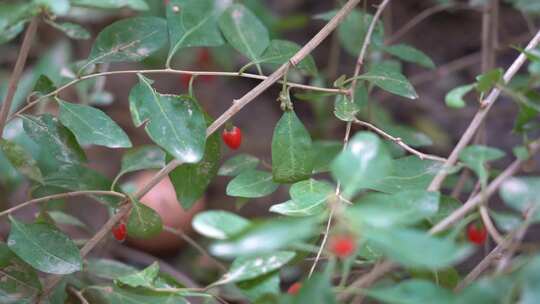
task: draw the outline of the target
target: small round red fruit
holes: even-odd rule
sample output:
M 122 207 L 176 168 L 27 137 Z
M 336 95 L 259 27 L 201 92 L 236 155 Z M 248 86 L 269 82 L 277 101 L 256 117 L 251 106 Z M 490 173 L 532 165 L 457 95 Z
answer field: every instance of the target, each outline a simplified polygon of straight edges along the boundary
M 229 131 L 227 128 L 223 130 L 222 137 L 223 140 L 228 147 L 234 150 L 238 149 L 240 147 L 242 140 L 242 133 L 239 127 L 233 126 Z
M 335 236 L 331 239 L 330 246 L 330 250 L 333 254 L 339 258 L 346 258 L 350 256 L 355 252 L 356 248 L 356 241 L 352 236 L 348 235 L 339 235 Z
M 484 244 L 487 238 L 487 232 L 485 228 L 482 224 L 478 224 L 472 223 L 467 226 L 467 237 L 470 242 L 475 244 L 480 245 Z
M 112 228 L 112 233 L 114 237 L 117 241 L 123 241 L 126 239 L 127 233 L 127 229 L 125 223 L 121 223 L 116 226 Z
M 287 293 L 291 295 L 296 295 L 299 291 L 301 289 L 302 285 L 300 282 L 295 282 L 288 288 Z
M 188 88 L 189 86 L 190 81 L 192 76 L 189 74 L 181 74 L 180 77 L 180 81 L 183 88 Z

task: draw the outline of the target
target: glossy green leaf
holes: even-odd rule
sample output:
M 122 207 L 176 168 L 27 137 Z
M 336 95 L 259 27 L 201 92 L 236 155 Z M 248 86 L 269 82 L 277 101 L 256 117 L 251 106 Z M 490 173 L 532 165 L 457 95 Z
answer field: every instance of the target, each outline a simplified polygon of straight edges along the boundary
M 448 107 L 455 108 L 461 108 L 465 107 L 466 103 L 463 99 L 464 96 L 474 88 L 474 84 L 470 84 L 468 85 L 458 86 L 447 93 L 445 97 L 445 102 Z
M 301 48 L 301 46 L 293 42 L 285 40 L 279 40 L 275 39 L 270 41 L 270 43 L 264 52 L 260 57 L 255 63 L 260 63 L 269 65 L 273 68 L 277 68 L 283 64 L 288 62 Z M 301 61 L 295 67 L 304 71 L 310 75 L 317 75 L 317 69 L 314 58 L 310 55 L 309 55 Z
M 182 48 L 189 47 L 210 47 L 222 45 L 224 41 L 220 33 L 217 21 L 221 10 L 220 4 L 214 0 L 172 0 L 168 2 L 166 9 L 167 22 L 169 31 L 170 43 L 171 44 L 167 61 L 170 62 L 171 58 Z
M 40 75 L 35 84 L 33 91 L 36 95 L 41 96 L 48 94 L 54 91 L 56 88 L 53 82 L 50 78 L 45 75 Z
M 334 187 L 328 183 L 319 181 L 310 178 L 309 180 L 298 182 L 292 185 L 290 189 L 291 200 L 284 203 L 273 205 L 270 209 L 271 212 L 279 213 L 284 215 L 293 216 L 309 216 L 321 213 L 325 210 L 327 206 L 326 203 L 328 199 L 334 192 Z
M 520 304 L 532 304 L 540 302 L 540 256 L 537 255 L 523 267 L 521 274 L 523 282 L 523 285 L 521 293 Z
M 219 25 L 222 32 L 228 42 L 231 46 L 251 60 L 258 60 L 268 46 L 270 42 L 268 31 L 262 22 L 247 8 L 240 4 L 233 4 L 222 14 L 219 20 Z
M 368 132 L 357 132 L 350 141 L 346 149 L 338 155 L 331 165 L 332 174 L 334 178 L 342 184 L 344 197 L 353 197 L 359 190 L 371 187 L 384 178 L 391 172 L 391 167 L 392 161 L 388 152 L 380 139 L 372 133 Z
M 219 210 L 212 210 L 199 213 L 193 218 L 192 225 L 197 232 L 207 237 L 217 239 L 227 239 L 239 233 L 250 225 L 250 221 L 233 213 Z
M 92 64 L 112 62 L 140 61 L 154 53 L 166 44 L 168 40 L 167 28 L 167 24 L 164 19 L 156 17 L 135 17 L 118 21 L 108 26 L 99 33 L 93 45 L 89 56 L 83 68 Z
M 179 201 L 184 209 L 190 209 L 204 194 L 208 186 L 217 174 L 221 152 L 221 140 L 218 133 L 214 133 L 207 139 L 203 159 L 195 164 L 184 164 L 178 167 L 168 174 L 174 187 L 178 201 Z M 207 122 L 209 126 L 212 120 L 208 118 Z
M 123 155 L 121 163 L 121 168 L 120 170 L 121 174 L 142 170 L 151 169 L 160 169 L 165 166 L 165 153 L 157 146 L 148 145 L 135 148 L 129 150 Z
M 496 160 L 501 158 L 505 156 L 504 152 L 498 149 L 480 145 L 472 145 L 465 148 L 460 152 L 459 156 L 460 160 L 464 162 L 466 166 L 473 170 L 478 177 L 482 185 L 486 186 L 488 179 L 488 171 L 486 167 L 487 162 Z
M 251 302 L 256 303 L 260 299 L 264 301 L 263 297 L 270 295 L 278 295 L 280 292 L 280 280 L 279 271 L 274 271 L 274 272 L 249 280 L 238 282 L 235 284 L 240 290 Z
M 220 167 L 218 171 L 218 175 L 223 176 L 236 176 L 245 171 L 252 170 L 256 168 L 260 162 L 258 158 L 248 154 L 239 154 L 229 159 Z
M 143 11 L 149 9 L 148 5 L 145 0 L 70 0 L 72 5 L 92 8 L 107 9 L 117 9 L 126 7 L 135 10 Z
M 151 208 L 135 200 L 132 200 L 133 207 L 130 213 L 127 223 L 127 231 L 129 236 L 134 238 L 145 239 L 151 238 L 161 233 L 163 229 L 163 224 L 160 215 L 155 211 Z
M 385 51 L 394 56 L 404 61 L 415 63 L 421 66 L 431 69 L 435 68 L 435 64 L 433 62 L 426 54 L 419 50 L 411 46 L 404 44 L 391 45 L 393 46 L 384 47 L 384 51 Z
M 69 22 L 65 22 L 59 23 L 52 21 L 48 22 L 48 24 L 49 24 L 53 27 L 62 32 L 70 38 L 78 40 L 86 40 L 90 38 L 91 38 L 91 34 L 83 27 L 81 25 Z
M 497 212 L 490 209 L 489 213 L 496 225 L 499 229 L 505 232 L 509 232 L 514 231 L 522 225 L 523 221 L 522 217 L 512 213 L 504 212 Z
M 352 56 L 358 56 L 365 39 L 369 26 L 373 20 L 373 16 L 358 10 L 353 10 L 345 19 L 343 23 L 338 28 L 338 36 L 341 44 L 348 53 Z M 375 27 L 371 40 L 371 44 L 377 46 L 382 44 L 384 37 L 384 29 L 382 22 L 378 21 Z M 328 20 L 335 15 L 335 11 L 333 11 L 323 16 L 325 20 Z
M 274 183 L 272 178 L 272 174 L 268 172 L 255 170 L 251 170 L 249 171 L 245 171 L 237 176 L 228 183 L 226 190 L 226 194 L 230 196 L 250 198 L 264 197 L 274 192 L 278 188 L 278 184 Z
M 429 222 L 433 223 L 437 223 L 443 220 L 457 209 L 462 206 L 463 203 L 456 199 L 450 196 L 442 195 L 439 202 L 439 207 L 437 213 L 430 217 Z
M 188 302 L 183 295 L 169 292 L 162 292 L 139 288 L 122 288 L 115 286 L 99 286 L 95 285 L 86 287 L 83 294 L 91 303 L 126 304 L 124 303 L 143 304 L 149 303 L 156 304 L 188 304 Z
M 285 219 L 273 219 L 252 225 L 230 239 L 216 242 L 210 246 L 210 252 L 214 255 L 227 258 L 243 256 L 251 256 L 266 253 L 270 253 L 284 248 L 289 245 L 297 243 L 319 233 L 318 220 L 313 218 L 299 218 L 291 219 L 287 218 Z
M 272 141 L 272 170 L 273 180 L 279 183 L 290 183 L 306 179 L 311 176 L 313 169 L 313 158 L 312 141 L 311 136 L 294 111 L 285 111 L 274 129 Z
M 60 120 L 62 124 L 72 131 L 81 145 L 89 145 L 91 144 L 104 146 L 112 148 L 122 148 L 131 147 L 132 145 L 127 135 L 113 120 L 100 110 L 89 106 L 70 103 L 59 100 L 60 116 Z
M 314 164 L 313 173 L 319 173 L 326 172 L 330 170 L 330 164 L 339 153 L 342 149 L 343 143 L 340 141 L 315 140 L 312 145 L 314 151 Z
M 413 87 L 404 75 L 394 69 L 390 69 L 387 65 L 374 65 L 368 72 L 362 75 L 358 76 L 358 79 L 366 80 L 384 90 L 396 95 L 411 99 L 415 99 L 419 97 Z
M 469 246 L 462 246 L 455 244 L 451 239 L 438 238 L 431 236 L 423 231 L 402 228 L 402 226 L 394 229 L 371 229 L 364 231 L 364 236 L 374 249 L 381 252 L 389 258 L 405 266 L 416 268 L 421 268 L 436 269 L 450 266 L 466 258 L 471 251 Z
M 7 243 L 10 249 L 20 258 L 33 267 L 43 272 L 55 274 L 69 274 L 81 270 L 82 266 L 82 260 L 78 249 L 71 239 L 53 226 L 46 224 L 25 224 L 10 216 L 11 228 Z
M 159 272 L 159 265 L 156 261 L 149 266 L 142 270 L 135 273 L 130 274 L 118 277 L 114 280 L 115 284 L 123 285 L 127 285 L 133 287 L 144 287 L 151 288 Z
M 26 133 L 40 148 L 40 158 L 38 161 L 42 170 L 58 170 L 58 167 L 80 164 L 86 161 L 86 157 L 82 149 L 77 142 L 73 134 L 58 121 L 58 119 L 48 114 L 38 116 L 24 115 L 22 117 L 24 129 Z
M 538 207 L 540 204 L 540 177 L 514 177 L 508 179 L 503 182 L 499 190 L 500 195 L 506 205 L 523 214 L 532 207 L 536 207 L 535 214 L 535 220 L 540 220 L 540 212 Z
M 396 194 L 371 193 L 364 196 L 352 207 L 347 209 L 347 217 L 351 223 L 366 224 L 375 227 L 385 227 L 411 225 L 415 224 L 432 216 L 437 212 L 439 203 L 439 193 L 435 192 L 429 192 L 422 190 L 411 190 L 394 193 Z
M 139 78 L 140 82 L 132 89 L 129 96 L 131 113 L 134 123 L 137 127 L 142 125 L 146 121 L 145 129 L 154 142 L 175 158 L 185 163 L 194 163 L 198 162 L 203 158 L 206 140 L 206 123 L 204 114 L 195 100 L 187 95 L 180 95 L 182 96 L 160 94 L 153 89 L 151 80 L 139 74 Z
M 89 259 L 85 260 L 85 264 L 84 271 L 94 276 L 107 280 L 113 280 L 120 277 L 135 273 L 139 270 L 133 267 L 115 260 L 105 259 Z
M 276 270 L 280 268 L 294 258 L 295 252 L 283 251 L 273 253 L 269 253 L 251 257 L 242 257 L 235 259 L 228 272 L 224 274 L 222 278 L 218 282 L 218 284 L 224 284 L 243 281 L 253 279 Z
M 0 303 L 26 303 L 25 300 L 29 300 L 36 296 L 41 289 L 41 285 L 36 271 L 17 257 L 12 252 L 5 243 L 0 243 Z
M 491 89 L 502 80 L 503 74 L 503 70 L 500 68 L 496 68 L 498 69 L 493 69 L 476 77 L 476 83 L 475 87 L 478 92 L 485 93 Z
M 397 284 L 386 287 L 380 287 L 371 289 L 366 292 L 368 296 L 384 303 L 395 304 L 415 304 L 420 303 L 443 304 L 453 304 L 455 300 L 452 291 L 442 288 L 431 282 L 425 280 L 415 279 L 408 279 Z
M 332 289 L 332 285 L 330 280 L 326 274 L 318 273 L 314 273 L 312 277 L 303 282 L 300 290 L 297 295 L 295 295 L 291 302 L 295 304 L 301 304 L 305 303 L 316 304 L 333 304 L 337 303 L 335 297 L 336 297 L 334 292 Z
M 435 175 L 441 168 L 441 163 L 429 160 L 422 160 L 415 156 L 408 156 L 396 159 L 391 161 L 390 172 L 379 180 L 368 186 L 368 188 L 382 192 L 389 193 L 396 193 L 402 191 L 418 189 L 425 189 L 429 184 Z
M 361 110 L 356 103 L 351 101 L 344 95 L 340 95 L 336 97 L 334 105 L 334 115 L 339 119 L 343 121 L 351 121 L 355 119 L 357 113 Z
M 12 165 L 21 173 L 25 176 L 34 181 L 42 182 L 42 174 L 36 162 L 29 153 L 26 152 L 23 147 L 12 141 L 5 140 L 0 138 L 0 149 L 7 158 Z

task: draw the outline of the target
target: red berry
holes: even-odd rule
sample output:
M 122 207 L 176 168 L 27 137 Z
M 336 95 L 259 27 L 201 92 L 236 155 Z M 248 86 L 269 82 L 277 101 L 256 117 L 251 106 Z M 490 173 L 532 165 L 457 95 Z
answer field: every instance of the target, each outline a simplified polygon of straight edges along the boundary
M 481 245 L 486 241 L 487 237 L 487 232 L 483 225 L 481 224 L 478 225 L 474 223 L 472 223 L 468 225 L 467 230 L 467 234 L 468 240 L 472 243 L 479 245 Z
M 240 128 L 239 128 L 235 126 L 230 130 L 224 129 L 222 134 L 222 138 L 226 145 L 230 148 L 234 150 L 238 149 L 240 147 L 242 140 L 242 134 Z
M 342 235 L 338 236 L 334 236 L 331 241 L 330 245 L 330 249 L 332 253 L 336 256 L 340 258 L 346 258 L 353 254 L 356 248 L 356 243 L 353 237 L 346 235 Z
M 123 223 L 121 223 L 116 226 L 112 228 L 112 233 L 114 237 L 117 241 L 124 241 L 127 235 L 127 229 L 125 224 Z
M 210 53 L 208 49 L 204 48 L 204 49 L 199 50 L 197 54 L 197 61 L 198 65 L 203 66 L 208 66 L 211 60 Z
M 189 83 L 191 79 L 191 75 L 189 74 L 181 74 L 180 77 L 180 81 L 183 88 L 187 88 L 189 87 Z
M 301 289 L 302 285 L 300 282 L 295 282 L 288 288 L 287 293 L 291 295 L 296 295 L 299 291 Z

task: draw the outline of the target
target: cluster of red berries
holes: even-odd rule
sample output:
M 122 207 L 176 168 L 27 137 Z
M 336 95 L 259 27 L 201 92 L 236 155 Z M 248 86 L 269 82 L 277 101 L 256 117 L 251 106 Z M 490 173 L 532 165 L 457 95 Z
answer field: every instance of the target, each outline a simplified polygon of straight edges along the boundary
M 484 244 L 487 238 L 487 232 L 485 228 L 482 224 L 481 224 L 472 223 L 467 226 L 467 230 L 466 232 L 468 240 L 472 243 L 477 244 L 475 245 L 480 245 Z

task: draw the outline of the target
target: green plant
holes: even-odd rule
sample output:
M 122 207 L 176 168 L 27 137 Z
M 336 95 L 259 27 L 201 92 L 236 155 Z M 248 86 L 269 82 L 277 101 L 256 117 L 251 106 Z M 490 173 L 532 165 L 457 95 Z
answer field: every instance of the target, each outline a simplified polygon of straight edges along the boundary
M 495 68 L 492 59 L 496 0 L 458 4 L 445 0 L 420 15 L 392 37 L 386 37 L 381 17 L 391 0 L 382 0 L 375 10 L 356 8 L 361 0 L 350 0 L 339 4 L 336 9 L 314 17 L 327 23 L 303 46 L 278 38 L 279 29 L 294 25 L 296 20 L 272 16 L 260 1 L 178 0 L 162 1 L 36 0 L 0 3 L 0 42 L 5 44 L 25 32 L 8 85 L 0 91 L 3 98 L 0 110 L 0 174 L 4 188 L 15 188 L 25 179 L 29 184 L 30 199 L 0 213 L 9 218 L 10 230 L 6 243 L 0 243 L 0 303 L 64 303 L 68 301 L 99 303 L 186 303 L 188 298 L 201 297 L 206 301 L 245 300 L 255 303 L 362 303 L 364 296 L 385 303 L 539 303 L 540 257 L 537 251 L 518 251 L 529 227 L 540 219 L 540 176 L 512 177 L 540 148 L 540 139 L 535 139 L 539 109 L 537 88 L 540 68 L 539 31 L 506 70 Z M 403 61 L 431 69 L 436 66 L 426 54 L 407 44 L 389 44 L 424 18 L 436 12 L 459 7 L 481 11 L 484 21 L 483 73 L 473 83 L 457 87 L 446 94 L 446 104 L 452 108 L 465 107 L 464 95 L 476 91 L 478 111 L 448 158 L 422 152 L 417 149 L 431 144 L 430 138 L 411 127 L 397 124 L 373 99 L 378 90 L 402 99 L 417 100 L 418 94 L 400 68 Z M 241 201 L 267 196 L 287 185 L 291 198 L 268 209 L 277 216 L 263 219 L 248 219 L 231 212 L 212 210 L 198 213 L 191 223 L 197 232 L 211 241 L 204 248 L 181 231 L 165 226 L 157 212 L 140 202 L 141 197 L 168 175 L 184 210 L 192 207 L 217 175 L 230 177 L 225 194 Z M 89 253 L 112 232 L 116 239 L 133 238 L 150 239 L 164 230 L 185 239 L 221 271 L 207 287 L 194 286 L 192 280 L 172 278 L 157 261 L 140 270 L 114 260 L 88 258 Z M 221 164 L 221 143 L 218 130 L 272 85 L 279 83 L 281 90 L 277 97 L 282 113 L 271 138 L 271 166 L 248 154 L 239 154 Z M 61 55 L 64 65 L 50 67 L 45 63 L 59 57 L 46 53 L 31 73 L 22 73 L 38 27 L 45 23 L 74 39 L 88 39 L 92 35 L 80 24 L 59 21 L 72 10 L 99 9 L 112 13 L 122 8 L 138 15 L 116 21 L 97 34 L 88 57 L 80 62 Z M 515 160 L 502 171 L 492 170 L 489 163 L 505 157 L 505 152 L 472 140 L 501 93 L 513 99 L 520 108 L 513 131 L 523 140 L 514 150 Z M 129 112 L 134 126 L 143 128 L 155 145 L 134 147 L 127 133 L 97 105 L 109 104 L 114 97 L 103 89 L 103 76 L 137 74 L 137 82 L 129 91 Z M 194 82 L 211 77 L 235 77 L 261 81 L 214 120 L 198 102 Z M 110 218 L 88 238 L 79 243 L 59 228 L 60 223 L 88 228 L 77 218 L 53 206 L 55 201 L 87 195 L 110 209 Z M 311 52 L 335 31 L 334 44 L 357 58 L 353 74 L 338 76 L 319 72 Z M 345 125 L 344 141 L 322 140 L 306 127 L 296 112 L 297 100 L 309 100 L 322 130 L 327 117 L 333 115 Z M 476 250 L 462 237 L 478 215 L 496 246 L 468 273 L 455 268 Z M 89 167 L 83 145 L 125 150 L 119 173 L 112 181 Z M 243 55 L 244 65 L 233 71 L 194 71 L 175 68 L 181 53 L 195 47 L 203 48 L 194 56 L 201 67 L 225 55 L 224 69 L 235 51 Z M 185 95 L 158 93 L 150 76 L 161 73 L 181 80 Z M 159 168 L 149 183 L 134 191 L 120 181 L 126 173 Z M 280 290 L 280 270 L 292 265 L 309 267 L 286 292 Z M 40 203 L 40 212 L 31 223 L 16 218 L 14 211 Z M 138 62 L 159 68 L 108 71 L 111 62 Z M 506 1 L 524 13 L 538 13 L 539 7 L 531 1 Z M 223 139 L 232 150 L 240 147 L 241 133 L 222 132 Z M 497 192 L 511 212 L 494 211 L 487 203 Z M 74 87 L 79 103 L 61 99 L 61 93 Z M 58 115 L 48 114 L 46 106 L 58 107 Z M 464 191 L 471 196 L 462 204 L 458 201 Z M 328 99 L 334 101 L 333 110 L 323 105 Z M 528 72 L 516 75 L 525 62 Z M 477 183 L 469 189 L 463 185 L 473 180 Z M 456 184 L 446 178 L 460 176 Z M 310 77 L 310 85 L 300 82 Z

